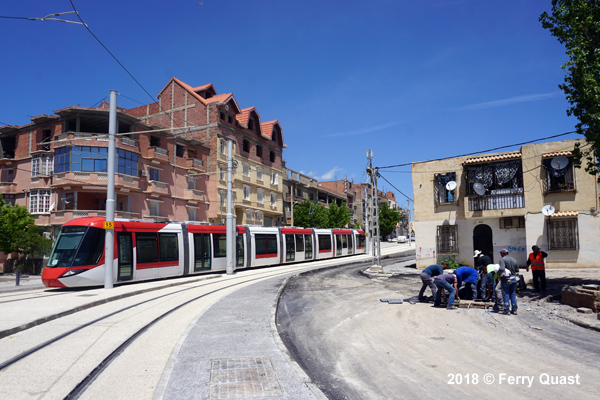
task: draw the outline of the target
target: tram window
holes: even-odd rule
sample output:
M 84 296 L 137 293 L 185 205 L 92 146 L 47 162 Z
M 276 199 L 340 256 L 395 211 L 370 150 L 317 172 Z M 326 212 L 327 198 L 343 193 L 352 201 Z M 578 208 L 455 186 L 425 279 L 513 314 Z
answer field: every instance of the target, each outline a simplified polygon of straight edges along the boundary
M 294 235 L 285 235 L 286 249 L 286 261 L 294 261 L 295 259 L 295 242 Z
M 85 235 L 82 243 L 73 262 L 73 266 L 94 265 L 98 264 L 100 258 L 104 250 L 105 232 L 101 229 L 90 227 Z
M 159 261 L 158 254 L 158 238 L 156 233 L 136 233 L 136 239 L 137 261 L 138 263 L 142 263 L 155 262 Z
M 226 234 L 222 234 L 214 233 L 213 236 L 213 254 L 215 258 L 222 257 L 226 257 Z
M 332 248 L 331 237 L 330 235 L 318 235 L 319 251 L 331 251 Z
M 160 261 L 174 261 L 179 259 L 178 250 L 178 245 L 177 234 L 173 233 L 159 233 L 160 255 Z
M 303 252 L 304 250 L 304 235 L 295 235 L 296 247 L 296 252 Z
M 266 255 L 277 254 L 277 236 L 273 234 L 255 234 L 256 255 Z
M 312 240 L 312 236 L 310 235 L 304 235 L 305 247 L 305 258 L 308 259 L 312 259 L 313 254 L 312 251 L 312 247 L 313 245 Z
M 365 237 L 361 235 L 356 235 L 356 247 L 359 248 L 365 247 Z
M 347 248 L 348 247 L 347 236 L 348 235 L 342 235 L 342 246 L 343 248 Z

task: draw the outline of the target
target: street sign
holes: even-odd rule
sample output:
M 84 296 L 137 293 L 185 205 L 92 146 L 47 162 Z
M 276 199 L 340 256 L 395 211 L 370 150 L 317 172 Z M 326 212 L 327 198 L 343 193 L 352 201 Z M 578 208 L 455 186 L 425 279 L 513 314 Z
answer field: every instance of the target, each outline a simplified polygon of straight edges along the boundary
M 114 229 L 114 221 L 105 221 L 104 224 L 104 229 Z

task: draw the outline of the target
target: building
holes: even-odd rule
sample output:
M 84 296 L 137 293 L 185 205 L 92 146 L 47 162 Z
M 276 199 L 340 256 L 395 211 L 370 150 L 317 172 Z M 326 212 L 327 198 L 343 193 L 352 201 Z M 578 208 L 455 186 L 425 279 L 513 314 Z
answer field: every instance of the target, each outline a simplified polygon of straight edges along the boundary
M 262 122 L 258 111 L 253 107 L 241 109 L 232 93 L 218 94 L 212 84 L 193 87 L 173 77 L 158 95 L 158 102 L 128 110 L 126 112 L 148 124 L 168 127 L 176 136 L 200 143 L 210 150 L 206 167 L 207 221 L 211 223 L 224 223 L 226 215 L 227 165 L 227 141 L 233 141 L 233 155 L 235 167 L 233 171 L 234 199 L 234 214 L 238 225 L 259 225 L 270 226 L 283 224 L 283 174 L 282 153 L 285 146 L 281 126 L 277 120 Z
M 54 238 L 62 224 L 74 218 L 92 216 L 105 216 L 107 180 L 109 105 L 105 102 L 99 108 L 69 107 L 58 110 L 54 114 L 31 117 L 31 123 L 21 126 L 4 126 L 0 128 L 0 192 L 5 202 L 27 207 L 47 237 Z M 204 174 L 210 150 L 198 141 L 177 136 L 168 130 L 149 125 L 118 108 L 117 118 L 115 197 L 115 218 L 206 221 L 207 215 L 206 179 Z M 0 265 L 8 258 L 5 254 L 0 259 Z
M 597 267 L 600 254 L 598 243 L 600 235 L 599 188 L 595 178 L 584 171 L 573 167 L 572 149 L 577 140 L 562 141 L 525 145 L 518 151 L 488 154 L 475 157 L 457 157 L 434 161 L 412 163 L 414 206 L 414 227 L 417 243 L 417 266 L 422 268 L 435 263 L 446 257 L 452 257 L 462 265 L 474 265 L 473 250 L 479 250 L 490 256 L 496 264 L 499 259 L 499 251 L 506 247 L 521 266 L 525 266 L 532 245 L 537 245 L 549 254 L 546 265 L 550 268 L 584 267 Z

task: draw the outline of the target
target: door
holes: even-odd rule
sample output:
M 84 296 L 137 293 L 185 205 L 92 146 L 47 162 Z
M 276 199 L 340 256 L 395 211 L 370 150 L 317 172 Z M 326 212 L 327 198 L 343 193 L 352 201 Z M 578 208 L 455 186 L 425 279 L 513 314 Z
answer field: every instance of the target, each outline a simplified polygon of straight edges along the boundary
M 473 234 L 473 249 L 481 251 L 485 255 L 489 256 L 493 264 L 494 260 L 493 241 L 493 237 L 492 228 L 485 224 L 480 224 L 474 227 Z
M 210 270 L 211 266 L 211 253 L 210 238 L 210 234 L 200 233 L 194 233 L 194 272 Z
M 132 233 L 128 232 L 117 232 L 118 260 L 118 272 L 117 281 L 125 281 L 133 279 L 133 250 Z

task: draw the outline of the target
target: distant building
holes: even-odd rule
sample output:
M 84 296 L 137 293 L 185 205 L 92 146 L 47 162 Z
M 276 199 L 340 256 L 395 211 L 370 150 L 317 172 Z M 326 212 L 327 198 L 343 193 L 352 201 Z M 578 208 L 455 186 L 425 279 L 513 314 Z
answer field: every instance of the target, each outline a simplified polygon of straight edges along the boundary
M 453 257 L 462 265 L 474 265 L 473 250 L 479 250 L 490 256 L 496 264 L 499 260 L 499 251 L 506 247 L 521 266 L 525 266 L 532 245 L 536 245 L 549 253 L 547 267 L 572 267 L 585 268 L 598 266 L 598 238 L 600 238 L 599 187 L 594 177 L 582 170 L 574 168 L 571 151 L 578 140 L 553 142 L 525 145 L 518 151 L 488 154 L 475 157 L 457 157 L 434 161 L 413 163 L 414 225 L 417 243 L 417 266 L 422 267 L 435 263 L 446 257 Z M 543 206 L 552 206 L 554 211 L 550 216 L 542 212 Z

